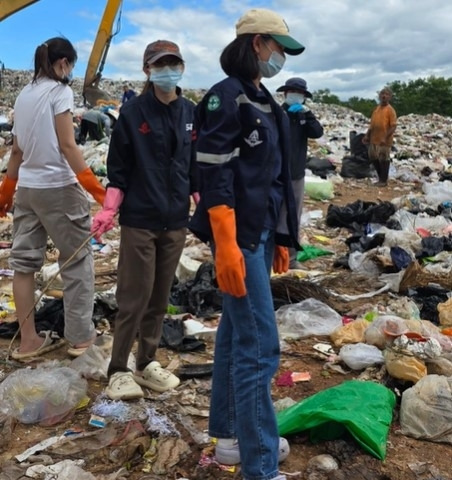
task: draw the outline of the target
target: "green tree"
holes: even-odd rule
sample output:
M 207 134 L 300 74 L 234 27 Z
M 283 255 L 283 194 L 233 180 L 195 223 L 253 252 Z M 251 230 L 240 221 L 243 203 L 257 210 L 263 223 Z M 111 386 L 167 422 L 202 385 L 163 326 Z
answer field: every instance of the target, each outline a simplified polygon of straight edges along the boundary
M 330 90 L 328 89 L 323 89 L 313 92 L 313 96 L 312 100 L 315 102 L 318 102 L 326 104 L 331 104 L 342 105 L 342 103 L 338 96 L 332 94 Z
M 377 105 L 377 102 L 374 100 L 356 97 L 351 97 L 348 101 L 344 102 L 344 106 L 345 106 L 357 112 L 361 113 L 367 117 L 370 118 L 372 112 Z
M 431 76 L 425 79 L 421 78 L 407 82 L 394 81 L 388 85 L 393 92 L 393 97 L 392 104 L 396 110 L 399 116 L 410 114 L 417 114 L 424 115 L 434 113 L 444 116 L 452 116 L 452 78 L 447 78 Z

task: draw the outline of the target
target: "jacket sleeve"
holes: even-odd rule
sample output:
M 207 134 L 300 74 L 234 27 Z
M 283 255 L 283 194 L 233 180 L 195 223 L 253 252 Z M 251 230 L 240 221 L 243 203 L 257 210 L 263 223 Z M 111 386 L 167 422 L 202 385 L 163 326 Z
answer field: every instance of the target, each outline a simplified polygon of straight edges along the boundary
M 324 132 L 323 127 L 312 112 L 309 111 L 305 113 L 306 124 L 305 124 L 307 136 L 309 138 L 316 139 L 322 137 Z
M 190 166 L 189 174 L 190 184 L 190 194 L 195 192 L 199 192 L 200 188 L 200 177 L 199 168 L 198 164 L 196 160 L 196 154 L 197 136 L 196 123 L 194 123 L 192 133 L 191 151 Z
M 198 136 L 197 145 L 197 160 L 200 174 L 201 196 L 206 209 L 219 205 L 225 205 L 235 208 L 234 187 L 234 173 L 233 164 L 239 153 L 241 125 L 238 105 L 232 97 L 220 89 L 209 91 L 198 106 L 197 113 Z
M 128 133 L 127 122 L 124 118 L 124 115 L 120 115 L 114 129 L 112 131 L 107 158 L 107 175 L 109 182 L 107 186 L 110 186 L 118 188 L 124 192 L 126 192 L 128 187 L 130 174 L 133 167 L 133 150 L 130 141 L 130 137 Z

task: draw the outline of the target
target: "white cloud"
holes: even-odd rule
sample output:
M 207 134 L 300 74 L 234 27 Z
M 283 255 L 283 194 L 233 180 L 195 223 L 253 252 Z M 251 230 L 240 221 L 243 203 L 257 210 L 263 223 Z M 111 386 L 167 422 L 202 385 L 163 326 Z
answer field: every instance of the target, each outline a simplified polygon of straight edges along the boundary
M 275 78 L 264 82 L 272 92 L 290 76 L 301 76 L 307 80 L 310 90 L 328 89 L 344 100 L 353 96 L 375 98 L 375 92 L 385 84 L 396 80 L 407 81 L 432 75 L 452 77 L 452 52 L 448 41 L 452 19 L 452 3 L 439 0 L 422 1 L 418 0 L 323 0 L 315 2 L 304 0 L 279 0 L 273 3 L 262 1 L 258 6 L 268 6 L 282 15 L 288 23 L 291 35 L 307 47 L 301 56 L 288 56 L 283 72 Z M 141 69 L 142 54 L 147 43 L 160 38 L 167 38 L 179 44 L 186 62 L 186 72 L 181 85 L 186 88 L 207 88 L 224 76 L 218 61 L 221 51 L 234 37 L 235 22 L 249 8 L 259 2 L 232 0 L 220 2 L 200 2 L 198 8 L 180 7 L 172 8 L 152 7 L 152 3 L 130 3 L 123 10 L 123 22 L 127 21 L 134 33 L 125 37 L 121 32 L 113 41 L 107 60 L 108 77 L 134 80 L 145 79 Z M 89 41 L 76 44 L 81 58 L 89 54 Z

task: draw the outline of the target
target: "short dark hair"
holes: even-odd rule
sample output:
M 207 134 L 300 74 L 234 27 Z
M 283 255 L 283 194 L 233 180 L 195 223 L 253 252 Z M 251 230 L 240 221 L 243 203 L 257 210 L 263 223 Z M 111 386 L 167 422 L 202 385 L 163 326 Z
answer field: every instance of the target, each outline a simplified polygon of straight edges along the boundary
M 253 39 L 256 34 L 243 34 L 238 36 L 229 44 L 225 47 L 220 57 L 220 63 L 223 70 L 228 76 L 233 76 L 242 78 L 246 80 L 253 80 L 259 76 L 259 66 L 257 56 L 253 49 L 252 45 Z
M 58 60 L 62 58 L 66 58 L 70 64 L 75 64 L 77 57 L 77 53 L 70 41 L 63 37 L 53 37 L 55 38 L 48 39 L 36 48 L 34 59 L 34 70 L 33 83 L 40 77 L 47 77 L 58 81 L 62 81 L 62 79 L 58 77 L 53 68 L 53 64 Z

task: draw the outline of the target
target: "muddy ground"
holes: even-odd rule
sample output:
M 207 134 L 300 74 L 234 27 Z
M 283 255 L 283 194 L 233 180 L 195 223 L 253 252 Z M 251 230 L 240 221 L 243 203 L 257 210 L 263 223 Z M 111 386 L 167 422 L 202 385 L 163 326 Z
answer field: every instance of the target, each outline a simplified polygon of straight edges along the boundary
M 172 419 L 188 448 L 183 455 L 179 454 L 185 447 L 174 442 L 165 446 L 170 450 L 165 453 L 163 448 L 156 454 L 162 456 L 160 475 L 142 455 L 149 447 L 149 439 L 143 442 L 129 440 L 114 446 L 85 451 L 80 445 L 68 454 L 50 454 L 53 462 L 66 458 L 72 459 L 84 458 L 87 464 L 82 468 L 100 478 L 118 472 L 121 467 L 126 467 L 131 480 L 164 478 L 169 479 L 186 478 L 192 480 L 220 479 L 225 480 L 240 479 L 240 467 L 231 472 L 221 470 L 217 464 L 200 465 L 200 458 L 206 458 L 208 444 L 197 444 L 190 432 L 205 435 L 208 407 L 209 377 L 183 380 L 174 393 L 160 396 L 151 392 L 143 402 Z M 385 460 L 381 461 L 366 453 L 350 438 L 346 438 L 314 445 L 303 435 L 289 437 L 291 452 L 288 458 L 280 467 L 289 479 L 308 479 L 306 469 L 308 461 L 316 455 L 330 453 L 339 463 L 340 469 L 332 472 L 328 476 L 310 477 L 319 479 L 376 480 L 441 480 L 452 479 L 451 466 L 452 446 L 417 440 L 399 434 L 398 405 L 397 404 L 389 435 Z M 285 387 L 273 386 L 272 392 L 275 401 L 287 397 L 299 401 L 322 390 L 359 376 L 359 372 L 341 374 L 325 369 L 325 361 L 311 348 L 314 344 L 329 339 L 318 337 L 293 341 L 282 354 L 278 375 L 288 371 L 310 373 L 312 380 Z M 14 456 L 47 437 L 61 434 L 69 428 L 79 427 L 86 431 L 97 431 L 87 423 L 91 415 L 89 403 L 67 420 L 48 427 L 16 423 L 9 439 L 6 426 L 3 432 L 3 450 L 0 454 L 0 480 L 20 478 L 20 471 L 13 468 Z M 333 240 L 329 246 L 336 254 L 308 261 L 303 268 L 332 273 L 327 287 L 336 292 L 358 294 L 375 289 L 364 278 L 357 278 L 349 271 L 332 267 L 335 259 L 348 251 L 341 238 L 348 237 L 345 230 L 327 228 L 321 219 L 314 229 L 307 229 L 306 240 L 314 242 L 313 234 L 321 234 Z M 366 180 L 346 180 L 335 188 L 335 199 L 327 201 L 306 200 L 306 209 L 326 211 L 329 204 L 346 205 L 358 199 L 369 201 L 385 201 L 416 190 L 418 185 L 391 182 L 387 188 L 377 188 Z M 176 367 L 182 364 L 211 362 L 213 342 L 206 340 L 206 351 L 181 354 L 165 348 L 159 349 L 158 358 L 162 364 Z M 379 303 L 384 306 L 388 296 L 382 295 L 371 299 L 349 302 L 336 301 L 335 309 L 344 315 L 351 311 Z M 23 365 L 4 360 L 10 343 L 10 339 L 0 339 L 1 369 L 5 376 Z M 64 347 L 25 365 L 34 367 L 44 360 L 57 359 L 63 362 L 69 361 Z M 89 380 L 88 394 L 92 404 L 106 385 L 103 381 Z M 379 381 L 398 392 L 410 386 L 383 375 Z M 193 421 L 194 427 L 184 427 L 177 419 L 181 411 Z M 125 425 L 114 424 L 119 436 Z

